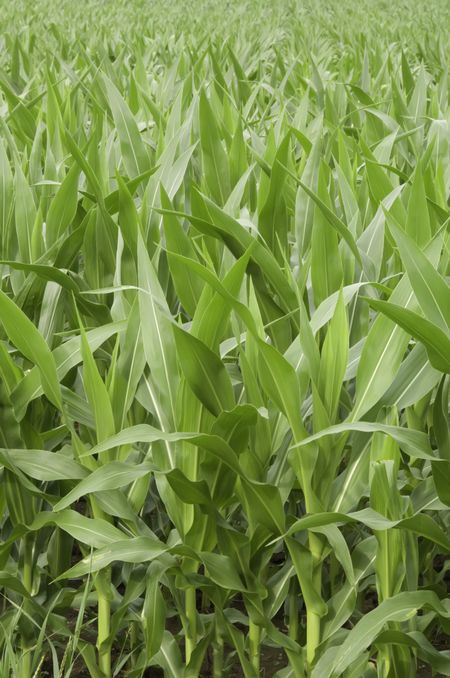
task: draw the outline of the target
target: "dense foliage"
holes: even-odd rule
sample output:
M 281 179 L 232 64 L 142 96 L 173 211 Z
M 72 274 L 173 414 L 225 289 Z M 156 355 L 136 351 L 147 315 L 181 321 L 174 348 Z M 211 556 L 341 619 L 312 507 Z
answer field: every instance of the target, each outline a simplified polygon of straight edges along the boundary
M 0 3 L 0 677 L 101 677 L 161 675 L 171 678 L 227 675 L 330 678 L 409 678 L 425 663 L 440 675 L 450 676 L 450 652 L 442 650 L 450 625 L 450 603 L 447 595 L 450 543 L 450 444 L 449 425 L 450 321 L 448 32 L 450 13 L 447 2 L 330 1 L 123 1 Z

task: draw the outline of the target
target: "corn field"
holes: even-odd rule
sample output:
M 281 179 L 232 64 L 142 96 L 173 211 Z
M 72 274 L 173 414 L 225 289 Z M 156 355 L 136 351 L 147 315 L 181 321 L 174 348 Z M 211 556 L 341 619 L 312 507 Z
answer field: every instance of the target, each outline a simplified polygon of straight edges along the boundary
M 449 87 L 450 8 L 445 0 L 388 1 L 238 0 L 63 2 L 0 2 L 0 678 L 138 678 L 162 676 L 169 678 L 402 678 L 450 675 L 450 441 L 449 420 L 450 348 L 450 110 Z

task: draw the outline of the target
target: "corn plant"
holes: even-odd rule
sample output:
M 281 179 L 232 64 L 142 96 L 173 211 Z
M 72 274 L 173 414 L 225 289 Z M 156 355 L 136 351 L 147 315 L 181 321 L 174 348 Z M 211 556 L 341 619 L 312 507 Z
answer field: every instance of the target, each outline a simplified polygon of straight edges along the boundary
M 447 6 L 445 2 L 417 3 L 413 22 L 406 4 L 393 16 L 383 3 L 279 0 L 264 8 L 254 1 L 219 3 L 197 0 L 190 4 L 115 0 L 107 10 L 98 0 L 54 6 L 39 0 L 31 10 L 21 3 L 2 8 L 0 71 L 0 675 L 21 678 L 43 675 L 139 678 L 161 670 L 168 678 L 236 675 L 311 678 L 408 678 L 426 663 L 436 675 L 450 675 L 450 654 L 441 648 L 450 630 L 448 590 L 450 502 L 449 376 L 450 372 L 449 123 Z

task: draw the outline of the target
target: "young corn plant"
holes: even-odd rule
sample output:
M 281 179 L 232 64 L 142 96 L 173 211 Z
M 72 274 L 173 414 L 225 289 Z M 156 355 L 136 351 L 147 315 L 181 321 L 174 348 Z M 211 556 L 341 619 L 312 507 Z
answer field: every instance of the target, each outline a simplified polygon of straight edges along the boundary
M 142 678 L 159 670 L 169 678 L 275 675 L 279 678 L 402 678 L 418 675 L 424 663 L 437 675 L 450 675 L 448 589 L 450 440 L 449 435 L 450 313 L 448 36 L 441 30 L 448 12 L 443 2 L 418 3 L 413 24 L 407 6 L 392 15 L 381 3 L 275 1 L 263 11 L 258 3 L 152 3 L 113 1 L 106 16 L 100 2 L 62 3 L 56 8 L 38 0 L 32 12 L 5 6 L 0 23 L 0 617 L 0 675 L 22 678 L 41 675 Z

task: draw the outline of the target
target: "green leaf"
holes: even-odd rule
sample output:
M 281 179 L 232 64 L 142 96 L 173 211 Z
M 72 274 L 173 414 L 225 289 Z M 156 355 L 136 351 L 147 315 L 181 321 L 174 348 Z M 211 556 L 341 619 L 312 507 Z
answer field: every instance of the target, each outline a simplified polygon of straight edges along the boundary
M 234 407 L 234 396 L 230 378 L 223 363 L 217 355 L 202 342 L 191 334 L 174 325 L 174 333 L 178 356 L 185 377 L 190 387 L 197 397 L 212 414 L 218 416 L 222 410 L 228 410 Z
M 78 202 L 78 185 L 80 169 L 75 163 L 68 172 L 58 191 L 52 201 L 48 213 L 46 223 L 46 239 L 49 246 L 55 243 L 71 224 L 75 216 Z
M 36 216 L 36 209 L 31 189 L 24 175 L 20 166 L 17 166 L 15 172 L 15 179 L 14 186 L 16 199 L 15 200 L 15 215 L 16 233 L 18 244 L 20 259 L 26 262 L 32 262 L 33 258 L 31 249 L 32 237 L 32 233 Z
M 321 597 L 320 592 L 316 588 L 313 581 L 313 559 L 309 550 L 294 538 L 288 537 L 286 542 L 300 585 L 302 594 L 307 608 L 308 614 L 315 614 L 321 617 L 325 616 L 328 609 L 326 604 Z
M 140 563 L 152 561 L 168 551 L 168 547 L 155 538 L 145 537 L 135 537 L 122 540 L 118 540 L 105 547 L 99 549 L 82 560 L 57 578 L 57 580 L 66 579 L 78 579 L 90 573 L 98 572 L 108 566 L 115 561 L 119 561 L 129 563 Z
M 139 443 L 151 443 L 159 441 L 177 442 L 183 440 L 190 442 L 194 445 L 203 448 L 216 457 L 226 465 L 238 475 L 242 474 L 236 455 L 229 445 L 221 438 L 215 435 L 191 432 L 179 432 L 167 433 L 149 425 L 142 424 L 124 429 L 117 434 L 97 445 L 85 453 L 86 456 L 91 455 L 100 454 L 112 448 Z
M 301 407 L 299 383 L 295 371 L 283 356 L 273 347 L 260 340 L 258 344 L 259 358 L 261 367 L 259 375 L 264 389 L 269 396 L 288 419 L 294 434 L 295 440 L 300 440 L 306 436 L 306 432 L 300 420 L 300 411 Z
M 401 622 L 413 618 L 419 609 L 425 608 L 432 610 L 445 619 L 450 618 L 450 607 L 439 600 L 436 594 L 430 591 L 402 592 L 401 593 L 383 602 L 375 609 L 367 613 L 353 628 L 339 647 L 325 653 L 319 660 L 312 672 L 312 678 L 333 678 L 341 675 L 375 639 L 383 627 L 390 621 Z
M 343 221 L 325 204 L 321 198 L 297 177 L 285 167 L 285 169 L 289 174 L 301 187 L 314 202 L 318 207 L 328 222 L 346 242 L 358 262 L 361 263 L 361 256 L 356 243 L 350 231 Z
M 441 459 L 445 459 L 450 462 L 450 432 L 448 424 L 448 413 L 449 391 L 449 386 L 450 382 L 448 378 L 443 377 L 440 382 L 439 387 L 436 393 L 433 409 L 433 426 L 434 434 L 438 447 L 439 455 Z
M 227 556 L 208 552 L 200 552 L 198 555 L 205 567 L 206 571 L 206 576 L 210 577 L 217 585 L 227 590 L 241 591 L 245 590 L 238 573 L 231 558 Z
M 287 175 L 284 168 L 287 162 L 290 140 L 290 133 L 288 133 L 281 142 L 276 152 L 273 165 L 271 172 L 268 192 L 267 197 L 258 216 L 258 222 L 259 230 L 270 250 L 278 254 L 278 259 L 282 261 L 282 253 L 285 253 L 287 248 L 287 226 L 286 209 L 283 198 L 283 188 Z
M 450 288 L 446 281 L 438 272 L 420 248 L 395 223 L 391 222 L 389 227 L 396 241 L 412 287 L 426 318 L 439 327 L 446 333 L 450 333 Z
M 94 415 L 97 441 L 100 442 L 114 434 L 115 430 L 114 419 L 109 395 L 105 384 L 100 375 L 87 340 L 85 331 L 80 319 L 81 354 L 83 362 L 83 385 L 90 405 Z
M 121 488 L 131 484 L 136 480 L 147 475 L 155 470 L 154 465 L 147 462 L 142 464 L 134 465 L 116 461 L 111 461 L 106 465 L 96 469 L 80 482 L 61 499 L 57 502 L 53 508 L 54 511 L 59 511 L 66 508 L 77 501 L 81 497 L 93 493 Z
M 43 390 L 47 397 L 58 409 L 62 409 L 61 393 L 54 358 L 47 344 L 33 323 L 4 292 L 0 291 L 0 315 L 5 330 L 10 340 L 18 349 L 25 356 L 38 367 Z
M 0 449 L 0 459 L 2 463 L 9 462 L 29 476 L 37 480 L 44 481 L 65 480 L 72 479 L 74 480 L 84 478 L 87 474 L 87 470 L 75 461 L 68 457 L 60 453 L 34 449 Z
M 410 340 L 410 336 L 392 320 L 380 314 L 374 321 L 366 337 L 359 362 L 356 378 L 356 396 L 354 408 L 351 416 L 354 420 L 359 419 L 377 403 L 392 383 L 400 366 Z M 412 308 L 414 296 L 408 278 L 404 275 L 391 294 L 390 302 L 406 308 Z M 435 238 L 427 247 L 426 252 L 433 264 L 437 264 L 441 249 L 441 242 L 439 238 Z
M 336 435 L 352 431 L 357 431 L 371 434 L 377 432 L 381 432 L 392 437 L 405 452 L 412 457 L 427 459 L 437 459 L 431 448 L 428 437 L 425 433 L 418 431 L 397 426 L 388 425 L 377 422 L 350 422 L 350 421 L 330 427 L 315 434 L 307 437 L 292 446 L 294 448 L 303 446 L 327 436 Z
M 414 312 L 395 304 L 371 299 L 367 301 L 374 309 L 382 313 L 424 344 L 426 349 L 431 363 L 436 369 L 446 373 L 450 373 L 450 338 L 436 325 Z
M 341 291 L 336 307 L 335 312 L 328 328 L 322 351 L 317 385 L 330 420 L 334 422 L 337 413 L 342 385 L 347 366 L 349 336 L 347 318 L 343 296 Z
M 161 566 L 157 561 L 150 564 L 147 573 L 147 583 L 143 608 L 142 612 L 142 616 L 146 646 L 146 658 L 147 662 L 157 653 L 160 648 L 163 637 L 166 617 L 166 605 L 161 591 L 159 578 L 161 569 Z
M 168 261 L 176 291 L 181 303 L 190 316 L 193 317 L 201 295 L 202 285 L 196 276 L 187 268 L 181 264 L 177 258 L 172 255 L 172 253 L 180 254 L 185 257 L 197 260 L 194 248 L 191 241 L 180 224 L 177 217 L 172 214 L 169 211 L 164 213 L 163 220 L 168 252 Z M 161 195 L 161 206 L 166 210 L 172 210 L 172 205 L 169 198 L 162 185 L 160 186 Z
M 413 180 L 411 187 L 407 211 L 407 216 L 405 228 L 406 232 L 415 243 L 420 247 L 425 245 L 429 240 L 431 236 L 430 220 L 428 210 L 427 199 L 423 175 L 422 163 L 420 160 L 416 167 Z
M 207 184 L 212 196 L 213 200 L 220 205 L 224 205 L 229 193 L 229 169 L 228 160 L 220 138 L 216 118 L 203 88 L 200 93 L 199 106 L 199 123 L 203 165 L 203 171 Z
M 104 74 L 102 74 L 102 82 L 105 89 L 108 102 L 111 109 L 119 137 L 124 164 L 130 178 L 133 179 L 145 173 L 149 168 L 149 160 L 135 120 L 130 110 L 117 89 L 110 79 Z
M 302 530 L 320 528 L 339 523 L 345 524 L 355 522 L 360 522 L 375 531 L 388 530 L 393 528 L 410 530 L 425 537 L 443 548 L 446 552 L 450 552 L 450 539 L 434 520 L 429 516 L 425 514 L 418 514 L 411 517 L 397 520 L 390 520 L 370 508 L 346 514 L 334 512 L 310 514 L 296 521 L 289 529 L 286 534 L 288 536 Z
M 25 414 L 26 408 L 29 402 L 39 397 L 42 393 L 42 387 L 40 381 L 39 367 L 35 367 L 24 375 L 24 377 L 19 383 L 11 395 L 12 402 L 18 419 L 21 420 Z M 81 337 L 77 336 L 68 340 L 56 348 L 52 354 L 56 367 L 58 379 L 62 380 L 70 370 L 82 360 L 81 351 Z M 98 348 L 113 335 L 124 330 L 126 325 L 126 321 L 119 321 L 116 323 L 110 323 L 86 332 L 86 338 L 92 352 Z
M 105 520 L 97 518 L 88 518 L 75 511 L 70 510 L 66 510 L 59 513 L 51 513 L 44 512 L 37 515 L 32 524 L 27 527 L 32 531 L 40 530 L 45 526 L 53 523 L 82 543 L 95 548 L 102 548 L 110 544 L 114 544 L 124 538 L 124 533 Z
M 263 525 L 272 532 L 279 533 L 283 533 L 285 522 L 285 516 L 283 506 L 279 489 L 275 486 L 267 483 L 249 482 L 245 479 L 241 477 L 240 492 L 243 499 L 249 522 L 253 534 L 259 526 Z
M 138 277 L 140 290 L 138 294 L 142 335 L 145 358 L 151 370 L 150 381 L 154 388 L 152 392 L 153 403 L 159 422 L 162 427 L 175 425 L 175 409 L 176 391 L 178 383 L 178 373 L 176 363 L 176 350 L 172 327 L 173 323 L 165 297 L 154 268 L 146 250 L 143 240 L 139 237 L 138 244 Z

